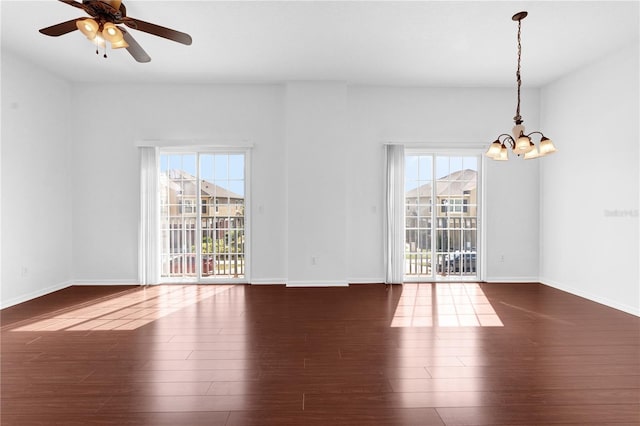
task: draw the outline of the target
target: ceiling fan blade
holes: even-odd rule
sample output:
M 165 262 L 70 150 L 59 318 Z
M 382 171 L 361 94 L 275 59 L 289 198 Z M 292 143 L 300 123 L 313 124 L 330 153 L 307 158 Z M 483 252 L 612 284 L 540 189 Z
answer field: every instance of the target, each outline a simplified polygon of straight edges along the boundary
M 39 32 L 45 35 L 56 37 L 69 33 L 75 30 L 77 30 L 76 21 L 84 18 L 79 18 L 61 23 L 48 27 L 40 29 Z
M 123 37 L 129 46 L 126 49 L 133 57 L 137 62 L 145 63 L 151 61 L 151 59 L 141 46 L 137 42 L 124 28 L 120 28 L 123 34 Z
M 131 28 L 164 38 L 187 45 L 192 45 L 192 40 L 191 36 L 185 33 L 136 19 L 128 18 L 124 20 L 124 24 Z
M 83 3 L 75 1 L 76 0 L 59 0 L 59 1 L 75 7 L 82 9 L 86 11 L 85 5 Z

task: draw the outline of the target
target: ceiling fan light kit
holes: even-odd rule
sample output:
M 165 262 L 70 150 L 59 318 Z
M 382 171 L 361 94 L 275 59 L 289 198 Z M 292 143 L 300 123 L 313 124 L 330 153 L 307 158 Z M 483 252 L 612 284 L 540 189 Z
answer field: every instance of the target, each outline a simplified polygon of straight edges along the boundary
M 122 37 L 122 39 L 117 41 L 111 42 L 111 48 L 113 49 L 128 48 L 129 46 L 129 45 Z
M 108 41 L 112 44 L 117 43 L 123 41 L 123 33 L 112 23 L 108 22 L 103 25 L 102 36 L 103 38 Z
M 58 0 L 62 2 L 85 11 L 92 18 L 79 18 L 57 24 L 40 30 L 41 34 L 56 37 L 78 30 L 97 46 L 106 48 L 106 42 L 109 42 L 112 49 L 126 48 L 137 62 L 148 62 L 152 59 L 149 56 L 128 31 L 118 25 L 123 24 L 129 28 L 141 31 L 189 46 L 192 42 L 191 36 L 185 33 L 126 16 L 126 6 L 119 0 L 85 0 L 81 2 L 74 0 Z
M 484 155 L 497 161 L 507 161 L 509 147 L 516 156 L 523 156 L 525 160 L 541 157 L 556 152 L 556 149 L 552 141 L 541 132 L 537 131 L 525 134 L 525 127 L 522 125 L 523 121 L 520 111 L 521 67 L 521 21 L 529 14 L 525 10 L 512 15 L 512 20 L 518 22 L 517 42 L 518 52 L 517 70 L 516 74 L 517 80 L 517 101 L 516 114 L 514 117 L 515 124 L 511 134 L 501 134 L 497 138 L 489 147 Z M 540 141 L 537 147 L 532 140 L 532 135 L 540 135 Z
M 89 40 L 95 39 L 99 29 L 98 23 L 92 19 L 84 19 L 76 21 L 76 25 L 77 29 L 83 33 Z

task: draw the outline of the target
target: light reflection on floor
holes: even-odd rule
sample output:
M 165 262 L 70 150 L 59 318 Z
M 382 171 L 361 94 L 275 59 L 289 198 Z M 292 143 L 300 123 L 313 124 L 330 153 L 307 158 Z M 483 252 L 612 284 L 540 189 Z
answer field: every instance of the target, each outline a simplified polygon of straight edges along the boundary
M 57 331 L 116 330 L 134 330 L 176 312 L 181 309 L 195 304 L 203 300 L 227 291 L 234 286 L 228 285 L 197 286 L 193 285 L 172 285 L 168 286 L 152 286 L 126 293 L 120 296 L 106 298 L 101 301 L 84 304 L 79 308 L 63 311 L 39 321 L 15 328 L 11 331 Z
M 479 284 L 475 283 L 422 283 L 420 284 L 403 284 L 402 291 L 391 325 L 393 327 L 490 327 L 503 326 L 502 322 L 486 297 Z

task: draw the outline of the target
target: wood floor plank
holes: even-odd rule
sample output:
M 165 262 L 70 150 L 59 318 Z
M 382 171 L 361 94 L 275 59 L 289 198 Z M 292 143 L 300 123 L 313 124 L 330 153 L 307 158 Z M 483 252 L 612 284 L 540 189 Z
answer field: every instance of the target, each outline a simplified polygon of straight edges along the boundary
M 17 415 L 2 415 L 2 426 L 85 426 L 89 425 L 104 426 L 177 426 L 181 425 L 188 426 L 225 426 L 229 416 L 229 412 L 192 412 L 162 413 L 148 412 L 146 413 L 131 413 L 121 414 L 115 413 L 103 414 L 99 413 L 93 414 L 77 414 Z
M 23 414 L 32 411 L 36 411 L 40 413 L 58 414 L 63 413 L 69 414 L 76 413 L 84 414 L 89 413 L 96 413 L 111 398 L 107 396 L 74 396 L 71 398 L 64 395 L 52 395 L 54 396 L 40 397 L 8 398 L 0 399 L 0 409 L 2 416 L 14 414 Z
M 288 393 L 273 395 L 264 394 L 238 395 L 175 395 L 171 396 L 159 395 L 152 398 L 141 396 L 113 397 L 99 407 L 99 412 L 201 412 L 224 411 L 257 410 L 278 409 L 284 411 L 298 409 L 302 406 L 302 394 L 293 394 Z
M 458 390 L 463 391 L 523 390 L 572 389 L 638 389 L 640 385 L 640 375 L 626 375 L 622 376 L 608 377 L 606 381 L 600 376 L 590 376 L 536 377 L 532 376 L 526 377 L 522 376 L 518 377 L 485 377 L 481 378 L 471 377 L 459 378 L 389 379 L 391 386 L 395 392 L 417 392 L 438 391 L 442 392 Z
M 231 412 L 226 426 L 254 426 L 264 425 L 297 426 L 301 425 L 310 426 L 324 426 L 328 425 L 343 426 L 360 426 L 365 425 L 388 426 L 404 425 L 409 426 L 440 426 L 444 425 L 437 412 L 433 409 L 382 409 L 370 408 L 352 411 L 335 408 L 329 411 L 312 411 L 308 410 L 302 411 L 251 411 Z
M 107 383 L 122 382 L 136 383 L 159 382 L 195 382 L 232 381 L 242 381 L 257 380 L 259 376 L 260 372 L 256 370 L 226 370 L 219 369 L 215 370 L 195 370 L 191 371 L 179 370 L 140 370 L 128 372 L 104 370 L 96 370 L 82 380 L 82 383 L 92 384 L 96 386 Z
M 195 382 L 143 382 L 103 383 L 99 386 L 89 383 L 81 383 L 70 386 L 57 383 L 41 383 L 36 386 L 32 384 L 28 385 L 19 384 L 3 387 L 2 399 L 64 397 L 71 398 L 87 396 L 98 397 L 104 397 L 134 395 L 144 395 L 148 396 L 161 395 L 175 396 L 206 395 L 213 382 L 205 381 Z
M 498 410 L 513 405 L 529 405 L 533 406 L 554 405 L 629 405 L 638 404 L 638 390 L 608 390 L 604 389 L 586 390 L 572 390 L 561 389 L 542 391 L 531 390 L 515 391 L 477 391 L 415 392 L 395 392 L 379 394 L 369 394 L 363 393 L 351 395 L 346 399 L 342 395 L 325 393 L 321 394 L 305 393 L 305 405 L 306 409 L 329 410 L 333 407 L 338 406 L 344 409 L 366 408 L 371 406 L 393 408 L 432 408 L 455 407 L 475 407 L 490 406 Z
M 553 369 L 540 365 L 530 365 L 525 368 L 517 367 L 510 367 L 497 365 L 487 366 L 469 366 L 461 367 L 439 366 L 433 366 L 425 368 L 429 373 L 432 378 L 493 377 L 506 376 L 514 378 L 523 378 L 527 380 L 534 377 L 598 376 L 624 376 L 629 375 L 636 376 L 640 373 L 636 365 L 616 364 L 599 365 L 595 368 L 591 365 L 584 365 L 576 364 Z
M 562 405 L 554 406 L 542 405 L 533 407 L 529 405 L 510 405 L 498 410 L 492 407 L 437 408 L 437 412 L 447 426 L 469 425 L 513 425 L 536 424 L 542 425 L 553 424 L 590 424 L 609 425 L 619 423 L 637 423 L 640 418 L 640 404 L 598 405 Z
M 261 354 L 261 351 L 223 350 L 194 350 L 192 351 L 188 351 L 189 353 L 185 359 L 194 360 L 194 359 L 217 360 L 222 360 L 226 359 L 231 360 L 254 359 L 259 358 Z

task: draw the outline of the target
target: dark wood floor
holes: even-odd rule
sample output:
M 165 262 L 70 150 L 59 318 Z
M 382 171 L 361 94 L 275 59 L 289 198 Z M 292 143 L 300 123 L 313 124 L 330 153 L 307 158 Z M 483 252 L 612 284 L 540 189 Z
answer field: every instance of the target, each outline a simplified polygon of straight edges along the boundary
M 2 311 L 1 425 L 443 425 L 640 424 L 640 318 L 537 284 L 489 284 L 441 285 L 423 284 L 399 286 L 357 285 L 346 288 L 301 289 L 270 286 L 73 287 Z

